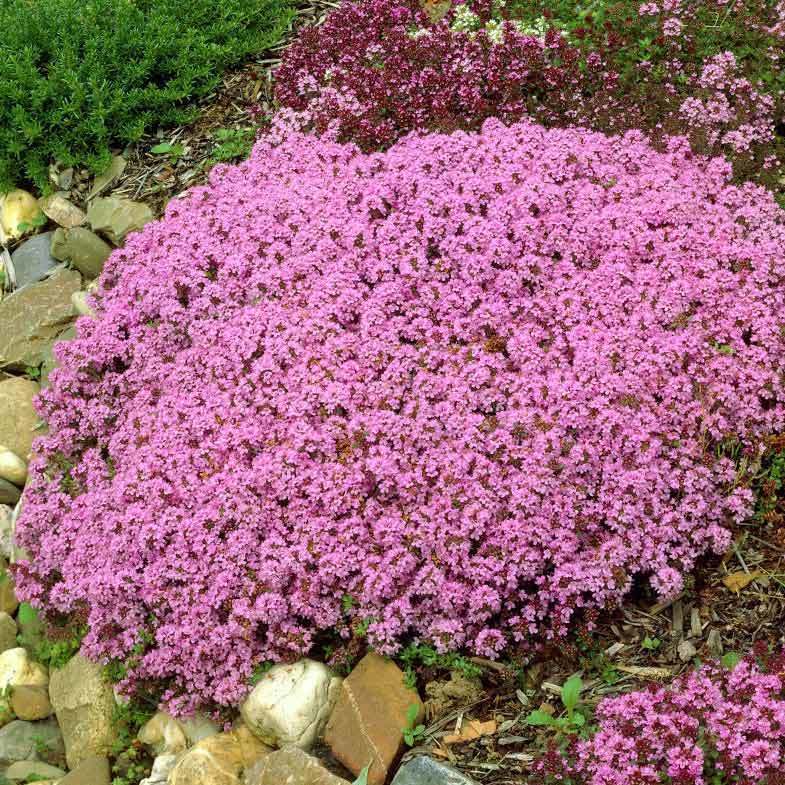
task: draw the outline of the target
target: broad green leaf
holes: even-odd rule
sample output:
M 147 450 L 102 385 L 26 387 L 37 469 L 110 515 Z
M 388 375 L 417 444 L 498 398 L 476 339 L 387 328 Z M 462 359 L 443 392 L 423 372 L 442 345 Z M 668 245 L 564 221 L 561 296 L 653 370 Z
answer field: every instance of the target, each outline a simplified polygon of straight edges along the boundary
M 555 720 L 551 715 L 544 711 L 538 710 L 534 710 L 525 719 L 526 724 L 537 726 L 549 726 L 555 724 Z
M 372 762 L 369 762 L 361 771 L 358 776 L 353 782 L 352 785 L 367 785 L 368 781 L 368 776 L 369 772 Z
M 726 668 L 732 670 L 742 659 L 741 655 L 736 652 L 731 651 L 723 655 L 721 659 L 721 664 Z
M 580 676 L 573 676 L 562 686 L 561 693 L 561 698 L 563 703 L 569 714 L 572 714 L 578 703 L 583 684 Z

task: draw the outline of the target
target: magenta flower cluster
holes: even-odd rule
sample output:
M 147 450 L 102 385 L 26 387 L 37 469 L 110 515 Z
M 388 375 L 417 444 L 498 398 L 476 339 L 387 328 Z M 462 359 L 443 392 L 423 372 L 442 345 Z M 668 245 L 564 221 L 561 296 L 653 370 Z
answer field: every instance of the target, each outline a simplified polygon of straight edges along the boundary
M 580 52 L 555 30 L 529 31 L 494 17 L 492 3 L 487 0 L 472 3 L 468 21 L 459 14 L 469 6 L 456 3 L 438 21 L 429 16 L 417 0 L 370 0 L 345 3 L 329 14 L 323 26 L 306 29 L 288 50 L 276 75 L 276 96 L 284 107 L 306 113 L 312 127 L 320 133 L 328 130 L 369 150 L 387 146 L 411 130 L 440 131 L 478 129 L 489 116 L 512 122 L 530 114 L 543 120 L 556 118 L 550 107 L 557 104 L 559 117 L 570 116 L 569 108 L 583 94 L 613 80 L 602 71 L 599 57 L 588 70 L 580 67 Z
M 718 782 L 746 785 L 773 785 L 781 782 L 782 763 L 785 758 L 785 661 L 779 656 L 774 671 L 761 670 L 752 658 L 744 660 L 731 669 L 710 665 L 680 677 L 667 687 L 654 687 L 603 700 L 597 708 L 598 729 L 590 739 L 573 744 L 566 755 L 551 750 L 536 766 L 546 782 L 579 785 L 658 785 L 665 782 L 675 785 L 711 785 Z
M 636 576 L 647 576 L 658 593 L 672 596 L 699 555 L 728 547 L 729 525 L 751 513 L 752 495 L 730 453 L 754 467 L 765 436 L 784 421 L 785 225 L 774 200 L 757 186 L 731 187 L 728 163 L 694 157 L 684 143 L 656 153 L 637 132 L 621 137 L 488 120 L 480 134 L 409 136 L 384 153 L 362 154 L 356 147 L 296 132 L 265 137 L 241 166 L 215 168 L 209 186 L 192 189 L 109 259 L 94 301 L 98 316 L 80 318 L 77 338 L 57 348 L 62 365 L 38 401 L 50 432 L 39 440 L 17 539 L 33 556 L 16 570 L 19 595 L 39 607 L 86 617 L 89 655 L 130 661 L 125 689 L 159 683 L 171 708 L 236 703 L 255 664 L 302 655 L 335 631 L 345 636 L 361 621 L 372 645 L 387 654 L 412 637 L 490 657 L 562 632 L 580 610 L 618 603 Z

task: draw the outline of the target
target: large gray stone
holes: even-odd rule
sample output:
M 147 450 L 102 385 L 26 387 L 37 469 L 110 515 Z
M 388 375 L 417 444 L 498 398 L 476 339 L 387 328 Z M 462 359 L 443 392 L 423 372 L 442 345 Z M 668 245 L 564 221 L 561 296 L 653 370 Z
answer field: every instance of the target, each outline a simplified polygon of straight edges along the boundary
M 40 383 L 42 388 L 49 387 L 49 377 L 51 373 L 58 365 L 54 353 L 54 349 L 57 344 L 64 341 L 68 341 L 76 337 L 76 329 L 73 324 L 61 332 L 45 353 L 41 368 Z
M 86 217 L 85 213 L 71 202 L 62 194 L 56 193 L 40 200 L 40 205 L 43 211 L 47 216 L 61 227 L 70 228 L 79 226 L 86 221 Z
M 67 774 L 64 778 L 60 780 L 58 785 L 110 785 L 111 776 L 109 760 L 105 757 L 95 756 L 86 759 L 78 766 Z
M 39 722 L 30 722 L 19 720 L 12 721 L 0 729 L 0 765 L 6 766 L 16 761 L 29 760 L 41 760 L 55 766 L 63 767 L 65 762 L 65 751 L 62 735 L 56 722 L 52 719 Z
M 0 653 L 18 647 L 17 636 L 18 631 L 17 624 L 8 612 L 0 612 Z
M 409 760 L 402 765 L 392 781 L 391 785 L 477 785 L 476 781 L 453 767 L 427 756 L 419 756 Z
M 15 505 L 21 497 L 21 492 L 19 488 L 13 484 L 2 478 L 0 478 L 0 504 L 7 505 Z
M 127 235 L 142 228 L 145 224 L 153 220 L 154 216 L 149 206 L 141 202 L 111 197 L 97 197 L 89 204 L 87 214 L 90 224 L 94 231 L 104 235 L 115 245 L 121 245 Z
M 111 685 L 105 680 L 101 666 L 86 659 L 78 653 L 63 668 L 52 671 L 50 675 L 50 699 L 64 738 L 68 765 L 71 770 L 89 757 L 107 755 L 116 737 L 116 730 L 113 720 L 115 701 Z
M 54 232 L 46 232 L 34 236 L 24 242 L 15 250 L 11 256 L 16 278 L 16 287 L 19 288 L 43 280 L 52 270 L 58 266 L 58 261 L 51 255 L 50 246 Z
M 0 302 L 0 365 L 20 369 L 39 366 L 45 358 L 47 349 L 76 316 L 71 299 L 72 294 L 81 289 L 81 276 L 76 270 L 60 269 L 46 280 L 25 286 Z
M 66 772 L 59 768 L 43 762 L 37 761 L 20 761 L 9 766 L 5 773 L 5 778 L 13 782 L 18 781 L 28 782 L 41 780 L 56 780 L 64 776 Z
M 246 772 L 246 785 L 349 785 L 348 781 L 335 775 L 325 768 L 320 760 L 299 748 L 291 747 L 274 752 L 262 758 Z
M 0 444 L 4 445 L 25 461 L 29 459 L 33 439 L 36 434 L 36 429 L 39 419 L 33 407 L 33 399 L 40 389 L 38 384 L 25 378 L 17 377 L 0 381 Z M 0 326 L 0 345 L 2 342 L 2 330 Z
M 86 278 L 91 279 L 99 276 L 105 263 L 112 251 L 111 246 L 91 231 L 83 227 L 76 227 L 69 229 L 59 229 L 52 233 L 51 252 L 56 259 L 69 263 L 81 272 Z

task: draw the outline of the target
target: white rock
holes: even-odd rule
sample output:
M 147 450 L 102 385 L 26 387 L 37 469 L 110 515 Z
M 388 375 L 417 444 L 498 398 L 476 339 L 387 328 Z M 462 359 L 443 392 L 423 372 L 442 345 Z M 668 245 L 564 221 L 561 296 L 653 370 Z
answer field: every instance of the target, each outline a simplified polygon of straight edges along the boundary
M 30 556 L 26 550 L 16 545 L 14 541 L 14 537 L 16 528 L 16 524 L 21 513 L 22 505 L 24 498 L 24 494 L 15 507 L 11 518 L 10 537 L 10 547 L 11 549 L 10 562 L 15 563 L 21 561 L 30 561 Z M 5 536 L 3 531 L 2 536 Z M 3 538 L 2 542 L 5 542 Z
M 23 487 L 27 477 L 27 463 L 4 445 L 0 445 L 0 478 L 4 479 L 19 487 Z
M 152 748 L 158 755 L 169 754 L 177 755 L 196 744 L 203 739 L 218 733 L 219 729 L 217 725 L 202 715 L 186 720 L 178 720 L 163 712 L 157 712 L 140 730 L 137 737 L 142 743 Z
M 38 203 L 34 196 L 28 192 L 20 189 L 16 189 L 11 191 L 4 196 L 0 195 L 0 243 L 6 243 L 11 240 L 19 237 L 31 228 L 34 222 L 38 221 L 41 213 Z
M 279 747 L 293 745 L 305 750 L 309 749 L 322 732 L 337 699 L 341 682 L 325 665 L 305 658 L 295 664 L 274 666 L 255 687 L 240 708 L 242 716 L 251 731 L 266 744 Z
M 87 292 L 83 291 L 76 291 L 71 296 L 71 301 L 74 308 L 79 315 L 95 316 L 95 311 L 87 304 Z
M 149 777 L 142 780 L 138 785 L 164 785 L 168 780 L 169 775 L 179 759 L 178 755 L 170 754 L 172 755 L 158 755 L 154 760 L 151 773 Z
M 14 509 L 7 505 L 0 505 L 0 556 L 10 560 L 12 551 L 13 534 L 14 526 Z
M 6 651 L 0 654 L 0 724 L 5 725 L 13 718 L 10 702 L 11 688 L 23 685 L 48 687 L 49 681 L 47 669 L 42 665 L 31 660 L 26 648 L 17 647 Z

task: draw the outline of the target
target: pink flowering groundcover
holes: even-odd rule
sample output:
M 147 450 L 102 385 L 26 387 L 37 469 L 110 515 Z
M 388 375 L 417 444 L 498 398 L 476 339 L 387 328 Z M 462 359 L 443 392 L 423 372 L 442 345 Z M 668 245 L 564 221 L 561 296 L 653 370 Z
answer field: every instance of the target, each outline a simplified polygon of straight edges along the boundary
M 371 645 L 388 654 L 412 639 L 492 657 L 563 634 L 576 614 L 618 603 L 639 576 L 663 596 L 676 594 L 699 555 L 728 547 L 731 527 L 754 508 L 748 474 L 783 417 L 783 218 L 772 198 L 756 185 L 732 186 L 727 162 L 696 158 L 682 141 L 656 153 L 637 132 L 619 138 L 489 120 L 478 134 L 408 136 L 383 153 L 363 154 L 356 147 L 292 131 L 263 138 L 245 164 L 214 169 L 209 186 L 192 189 L 109 259 L 94 300 L 97 317 L 79 319 L 77 338 L 57 348 L 61 365 L 38 401 L 50 431 L 38 441 L 17 540 L 33 556 L 15 571 L 19 596 L 39 607 L 85 619 L 87 654 L 127 662 L 126 690 L 156 684 L 166 704 L 177 711 L 239 701 L 256 664 L 301 656 L 326 639 L 349 638 L 352 623 L 363 622 Z

